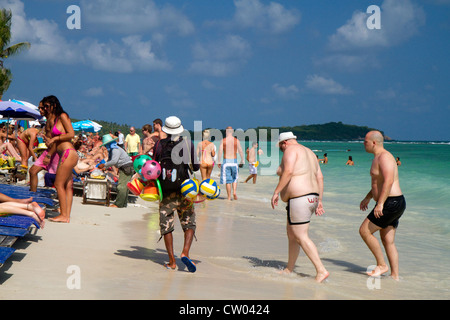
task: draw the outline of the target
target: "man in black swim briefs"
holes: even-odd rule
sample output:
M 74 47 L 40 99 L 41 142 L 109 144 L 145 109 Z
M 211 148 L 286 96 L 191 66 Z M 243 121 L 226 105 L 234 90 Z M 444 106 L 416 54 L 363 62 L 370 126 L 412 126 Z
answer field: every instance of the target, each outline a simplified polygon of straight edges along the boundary
M 406 202 L 400 187 L 398 172 L 398 167 L 394 158 L 391 153 L 384 149 L 383 142 L 384 142 L 383 135 L 378 131 L 371 131 L 366 135 L 364 143 L 366 152 L 374 154 L 374 157 L 370 171 L 372 188 L 360 204 L 360 209 L 363 211 L 367 210 L 370 199 L 376 200 L 376 205 L 361 225 L 359 231 L 362 238 L 375 257 L 377 265 L 374 270 L 368 273 L 369 276 L 378 277 L 390 270 L 385 261 L 382 250 L 379 242 L 374 235 L 375 232 L 379 231 L 391 268 L 391 277 L 396 280 L 399 280 L 398 252 L 394 242 L 399 220 L 406 208 Z

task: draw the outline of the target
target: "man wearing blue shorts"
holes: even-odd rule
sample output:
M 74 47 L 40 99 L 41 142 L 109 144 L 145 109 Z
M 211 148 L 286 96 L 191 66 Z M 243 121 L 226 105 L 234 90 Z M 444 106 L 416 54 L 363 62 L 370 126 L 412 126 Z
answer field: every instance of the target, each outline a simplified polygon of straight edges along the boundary
M 218 166 L 221 172 L 220 184 L 226 184 L 227 196 L 228 200 L 231 200 L 231 187 L 233 190 L 233 196 L 234 200 L 237 200 L 237 192 L 236 194 L 239 167 L 242 167 L 244 162 L 244 157 L 241 145 L 237 138 L 233 136 L 234 130 L 230 127 L 226 127 L 226 137 L 222 141 L 219 148 L 219 162 Z M 238 166 L 237 155 L 239 153 L 241 160 L 241 162 Z M 220 158 L 221 160 L 223 155 L 223 161 L 224 162 L 220 163 Z

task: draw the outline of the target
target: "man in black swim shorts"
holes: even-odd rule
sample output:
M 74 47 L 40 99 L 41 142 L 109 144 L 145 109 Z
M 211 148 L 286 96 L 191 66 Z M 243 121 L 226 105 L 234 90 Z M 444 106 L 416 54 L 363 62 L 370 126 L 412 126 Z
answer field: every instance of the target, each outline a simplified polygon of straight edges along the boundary
M 399 219 L 402 215 L 405 210 L 406 206 L 406 202 L 404 196 L 403 195 L 395 197 L 388 197 L 385 202 L 383 207 L 382 216 L 377 219 L 374 214 L 374 210 L 373 209 L 367 217 L 373 224 L 383 229 L 391 226 L 397 228 L 399 224 Z
M 376 205 L 361 225 L 359 231 L 362 238 L 376 258 L 377 265 L 373 271 L 368 273 L 368 276 L 377 277 L 390 270 L 384 259 L 380 244 L 374 235 L 375 232 L 379 231 L 391 268 L 391 277 L 396 280 L 399 280 L 398 252 L 394 242 L 395 238 L 395 234 L 399 223 L 399 219 L 402 215 L 406 207 L 406 203 L 400 187 L 398 172 L 398 167 L 394 158 L 391 153 L 384 149 L 383 142 L 384 142 L 383 135 L 378 131 L 371 131 L 366 135 L 364 143 L 366 152 L 374 154 L 374 157 L 370 171 L 372 188 L 360 204 L 360 209 L 366 211 L 371 198 L 376 201 Z

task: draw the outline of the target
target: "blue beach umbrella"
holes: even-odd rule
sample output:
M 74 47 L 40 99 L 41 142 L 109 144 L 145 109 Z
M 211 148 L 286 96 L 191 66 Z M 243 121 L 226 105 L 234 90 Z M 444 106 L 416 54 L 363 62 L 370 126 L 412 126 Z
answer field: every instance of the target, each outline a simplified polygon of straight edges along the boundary
M 97 132 L 101 130 L 102 126 L 99 124 L 93 121 L 89 120 L 82 120 L 84 121 L 80 121 L 73 123 L 72 122 L 73 129 L 76 131 L 93 132 Z
M 39 111 L 31 108 L 23 104 L 11 101 L 0 101 L 0 114 L 5 118 L 23 119 L 38 120 L 42 118 L 42 117 Z
M 24 101 L 13 99 L 9 100 L 11 101 L 22 105 L 24 105 L 30 108 L 38 111 L 38 107 L 35 105 L 31 103 Z
M 11 101 L 0 101 L 0 115 L 7 119 L 7 124 L 8 126 L 11 118 L 19 120 L 39 120 L 43 118 L 38 110 L 29 107 L 23 104 Z

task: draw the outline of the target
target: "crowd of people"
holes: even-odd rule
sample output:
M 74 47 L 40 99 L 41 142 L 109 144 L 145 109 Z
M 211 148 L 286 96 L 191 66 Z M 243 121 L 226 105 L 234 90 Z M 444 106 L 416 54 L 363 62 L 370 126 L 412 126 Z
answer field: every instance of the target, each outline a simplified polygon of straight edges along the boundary
M 176 181 L 183 181 L 196 171 L 200 171 L 202 180 L 209 179 L 216 162 L 220 171 L 220 184 L 226 184 L 227 200 L 237 200 L 238 171 L 247 159 L 249 166 L 249 175 L 245 182 L 252 180 L 256 183 L 257 156 L 261 154 L 256 141 L 246 150 L 246 159 L 240 142 L 236 137 L 232 127 L 226 127 L 226 135 L 221 142 L 216 156 L 216 148 L 209 138 L 210 131 L 204 129 L 202 139 L 196 146 L 189 140 L 183 138 L 184 129 L 179 118 L 173 116 L 166 118 L 164 124 L 161 119 L 155 119 L 152 125 L 147 124 L 142 127 L 143 139 L 136 132 L 135 127 L 130 127 L 129 132 L 125 137 L 120 130 L 101 136 L 92 133 L 75 135 L 70 118 L 55 96 L 47 96 L 41 102 L 38 108 L 47 121 L 43 127 L 30 128 L 14 134 L 9 128 L 3 125 L 0 132 L 2 159 L 14 157 L 19 163 L 20 170 L 28 170 L 28 161 L 31 157 L 34 163 L 29 170 L 31 191 L 37 191 L 37 174 L 44 169 L 51 177 L 50 182 L 56 189 L 60 207 L 58 216 L 47 219 L 56 222 L 70 223 L 73 195 L 73 175 L 96 170 L 107 170 L 117 180 L 117 199 L 111 206 L 121 208 L 126 207 L 128 202 L 128 183 L 139 174 L 134 169 L 133 160 L 140 155 L 148 155 L 161 165 L 161 189 L 164 195 L 159 204 L 160 230 L 169 258 L 166 269 L 175 269 L 176 265 L 173 245 L 174 216 L 177 211 L 184 234 L 184 242 L 181 259 L 191 273 L 196 271 L 195 263 L 189 258 L 189 252 L 196 230 L 195 208 L 192 202 L 182 195 Z M 284 132 L 279 135 L 278 146 L 283 155 L 277 173 L 279 180 L 271 200 L 272 207 L 277 206 L 280 198 L 287 204 L 288 263 L 284 273 L 292 273 L 301 247 L 317 270 L 316 281 L 323 282 L 329 275 L 320 258 L 316 247 L 308 235 L 310 219 L 313 214 L 321 215 L 325 212 L 322 204 L 323 190 L 323 175 L 319 165 L 328 163 L 327 152 L 322 160 L 309 149 L 300 144 L 292 132 Z M 372 198 L 378 203 L 360 226 L 360 235 L 377 260 L 377 266 L 368 276 L 378 276 L 390 270 L 381 253 L 381 247 L 373 234 L 379 231 L 388 257 L 394 279 L 398 279 L 398 255 L 394 242 L 398 221 L 405 209 L 405 202 L 399 183 L 398 174 L 399 158 L 395 159 L 383 146 L 383 138 L 381 132 L 373 131 L 367 134 L 364 144 L 366 152 L 374 154 L 371 171 L 372 188 L 360 204 L 360 210 L 366 211 Z M 0 194 L 0 212 L 21 214 L 33 217 L 43 226 L 45 212 L 31 199 L 15 200 Z M 173 152 L 177 146 L 182 146 L 178 154 L 182 160 L 180 165 L 173 162 Z M 42 143 L 46 143 L 40 156 L 37 151 Z M 350 155 L 346 165 L 355 165 Z

